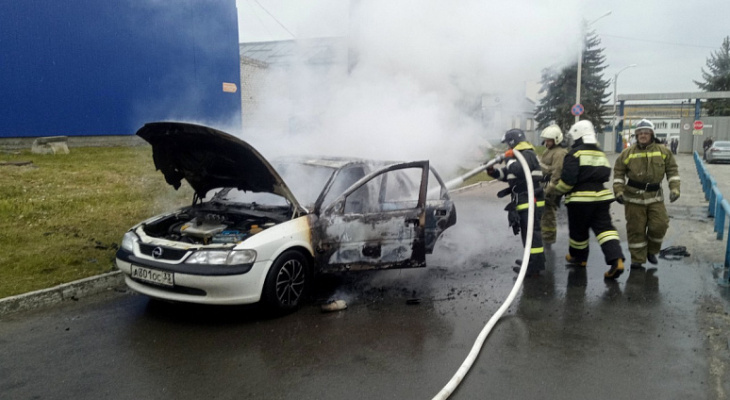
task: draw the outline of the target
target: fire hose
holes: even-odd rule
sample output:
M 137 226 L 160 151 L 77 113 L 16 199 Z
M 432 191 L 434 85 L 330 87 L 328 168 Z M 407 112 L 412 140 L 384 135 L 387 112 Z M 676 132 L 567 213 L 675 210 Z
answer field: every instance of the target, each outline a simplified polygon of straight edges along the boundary
M 432 400 L 443 400 L 448 398 L 458 386 L 471 368 L 483 345 L 486 338 L 496 323 L 510 306 L 521 287 L 526 273 L 530 255 L 533 232 L 535 208 L 533 182 L 531 177 L 529 165 L 519 151 L 510 151 L 493 159 L 486 163 L 447 183 L 447 187 L 454 182 L 461 180 L 453 185 L 457 185 L 472 176 L 496 164 L 500 163 L 513 154 L 520 163 L 527 182 L 528 194 L 528 218 L 525 245 L 519 274 L 515 283 L 507 298 L 495 314 L 491 317 L 478 336 L 469 354 L 451 379 Z

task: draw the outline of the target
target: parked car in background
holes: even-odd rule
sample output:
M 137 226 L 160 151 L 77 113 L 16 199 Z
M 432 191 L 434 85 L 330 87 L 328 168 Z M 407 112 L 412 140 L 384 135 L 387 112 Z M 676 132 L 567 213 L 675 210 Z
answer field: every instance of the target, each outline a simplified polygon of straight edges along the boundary
M 730 162 L 730 141 L 715 141 L 712 145 L 707 151 L 706 156 L 706 160 L 708 163 L 725 162 Z
M 312 282 L 320 273 L 372 269 L 425 267 L 425 255 L 431 253 L 439 236 L 456 222 L 456 211 L 443 181 L 427 161 L 391 162 L 329 157 L 289 157 L 269 162 L 247 143 L 233 136 L 205 126 L 173 122 L 146 123 L 136 134 L 151 144 L 155 166 L 176 190 L 185 179 L 194 191 L 192 205 L 141 222 L 125 233 L 115 264 L 124 274 L 126 284 L 133 290 L 155 298 L 184 302 L 210 304 L 241 304 L 261 302 L 274 311 L 285 312 L 298 307 Z

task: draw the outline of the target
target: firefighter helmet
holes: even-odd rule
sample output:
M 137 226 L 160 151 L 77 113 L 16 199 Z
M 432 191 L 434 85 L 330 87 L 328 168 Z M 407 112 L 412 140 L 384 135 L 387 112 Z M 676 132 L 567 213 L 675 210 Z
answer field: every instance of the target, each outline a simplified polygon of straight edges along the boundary
M 642 120 L 638 122 L 635 128 L 635 132 L 636 132 L 642 129 L 647 129 L 651 131 L 653 137 L 655 136 L 654 125 L 651 121 L 646 119 L 642 119 Z
M 586 144 L 595 144 L 597 143 L 595 131 L 593 126 L 591 122 L 587 120 L 581 120 L 576 123 L 570 128 L 569 133 L 570 137 L 575 141 L 582 139 L 582 142 Z
M 525 133 L 520 129 L 515 128 L 507 131 L 503 136 L 501 142 L 508 144 L 509 148 L 514 148 L 517 144 L 521 142 L 526 141 Z
M 544 139 L 550 139 L 554 140 L 555 144 L 556 145 L 560 144 L 563 140 L 563 134 L 560 128 L 556 125 L 550 125 L 541 131 L 540 137 Z

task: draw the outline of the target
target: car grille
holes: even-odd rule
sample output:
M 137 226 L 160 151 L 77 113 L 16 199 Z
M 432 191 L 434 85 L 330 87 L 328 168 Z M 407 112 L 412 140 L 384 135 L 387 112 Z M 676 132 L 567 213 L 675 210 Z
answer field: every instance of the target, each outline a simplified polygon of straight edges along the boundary
M 141 253 L 159 260 L 163 260 L 176 261 L 181 260 L 183 256 L 188 253 L 188 250 L 175 249 L 173 248 L 159 246 L 140 243 L 139 245 Z M 162 255 L 158 256 L 153 255 L 154 250 L 159 247 L 162 251 Z

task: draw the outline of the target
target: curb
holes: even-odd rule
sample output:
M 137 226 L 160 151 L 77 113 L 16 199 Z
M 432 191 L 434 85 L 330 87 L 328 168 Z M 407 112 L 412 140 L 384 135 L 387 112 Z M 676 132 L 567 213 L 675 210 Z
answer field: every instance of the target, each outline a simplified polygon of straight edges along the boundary
M 108 273 L 83 279 L 49 288 L 23 294 L 0 299 L 0 317 L 13 313 L 31 310 L 50 305 L 93 295 L 124 285 L 124 280 L 121 271 L 113 271 Z
M 500 182 L 496 179 L 492 179 L 494 180 L 486 181 L 481 181 L 470 185 L 457 188 L 449 191 L 450 194 L 460 194 L 458 193 L 469 191 L 473 189 L 480 188 L 484 185 L 487 185 L 493 182 Z

